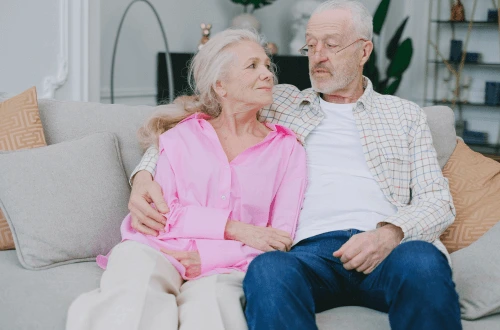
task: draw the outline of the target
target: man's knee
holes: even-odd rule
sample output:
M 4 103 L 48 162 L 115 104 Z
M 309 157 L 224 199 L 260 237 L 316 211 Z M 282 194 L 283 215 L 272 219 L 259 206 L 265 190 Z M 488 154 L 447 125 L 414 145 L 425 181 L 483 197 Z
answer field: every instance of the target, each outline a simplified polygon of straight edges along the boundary
M 434 303 L 438 305 L 450 299 L 455 300 L 456 296 L 455 287 L 452 278 L 451 269 L 445 256 L 433 245 L 429 243 L 421 241 L 412 241 L 400 245 L 393 251 L 394 255 L 391 256 L 391 275 L 399 284 L 399 289 L 412 295 L 416 298 L 419 297 L 427 303 L 430 309 Z
M 407 274 L 408 276 L 423 280 L 427 278 L 435 278 L 437 274 L 447 277 L 451 276 L 451 270 L 445 255 L 432 244 L 424 241 L 411 241 L 399 245 L 393 252 L 391 256 L 391 260 L 400 271 Z

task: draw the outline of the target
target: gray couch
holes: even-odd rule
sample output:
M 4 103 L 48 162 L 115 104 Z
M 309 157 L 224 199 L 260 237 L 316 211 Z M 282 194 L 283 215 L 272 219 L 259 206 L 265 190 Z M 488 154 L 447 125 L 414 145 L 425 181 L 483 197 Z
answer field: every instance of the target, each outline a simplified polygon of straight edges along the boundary
M 0 330 L 27 329 L 64 329 L 68 305 L 80 294 L 98 287 L 102 271 L 94 262 L 81 262 L 68 264 L 43 270 L 28 270 L 22 267 L 14 250 L 10 251 L 0 251 Z M 142 151 L 137 142 L 135 132 L 148 115 L 154 111 L 155 107 L 141 106 L 107 105 L 92 103 L 65 102 L 53 100 L 39 100 L 39 108 L 47 142 L 50 145 L 83 137 L 91 133 L 106 131 L 116 134 L 119 142 L 121 157 L 128 176 L 140 159 Z M 317 314 L 317 319 L 320 329 L 390 329 L 387 314 L 360 307 L 343 307 Z M 433 135 L 441 166 L 445 164 L 456 144 L 453 113 L 448 107 L 431 107 L 425 109 Z M 464 329 L 500 329 L 500 314 L 495 314 L 472 321 L 463 320 Z M 452 257 L 459 264 L 465 263 L 457 259 L 461 256 L 455 253 Z M 459 293 L 466 292 L 462 284 L 457 286 Z M 493 284 L 498 289 L 499 283 Z M 491 253 L 499 254 L 498 250 Z

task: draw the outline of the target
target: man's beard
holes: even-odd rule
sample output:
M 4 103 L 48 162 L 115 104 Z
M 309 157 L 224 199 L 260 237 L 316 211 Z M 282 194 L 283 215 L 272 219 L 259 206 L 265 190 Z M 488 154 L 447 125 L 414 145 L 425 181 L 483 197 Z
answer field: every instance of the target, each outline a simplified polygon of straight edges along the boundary
M 329 95 L 333 94 L 345 88 L 353 81 L 354 81 L 357 75 L 356 71 L 350 71 L 348 68 L 350 63 L 346 63 L 343 67 L 336 70 L 333 70 L 322 65 L 317 65 L 311 69 L 309 73 L 312 87 L 316 92 Z M 329 72 L 329 76 L 323 77 L 316 80 L 313 74 L 314 70 L 320 68 Z

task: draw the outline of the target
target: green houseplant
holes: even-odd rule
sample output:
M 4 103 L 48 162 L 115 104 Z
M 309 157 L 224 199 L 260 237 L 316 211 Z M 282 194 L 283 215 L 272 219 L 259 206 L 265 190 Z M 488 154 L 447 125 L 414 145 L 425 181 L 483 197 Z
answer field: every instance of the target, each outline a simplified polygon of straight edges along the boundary
M 231 0 L 233 3 L 240 4 L 244 6 L 244 12 L 252 14 L 255 10 L 265 6 L 268 5 L 272 4 L 272 3 L 277 0 Z M 251 5 L 251 9 L 249 12 L 248 9 Z
M 385 49 L 385 55 L 389 62 L 385 71 L 385 76 L 381 74 L 382 70 L 377 67 L 377 54 L 379 50 L 374 48 L 371 56 L 369 60 L 365 65 L 363 74 L 369 78 L 373 84 L 374 90 L 380 93 L 394 95 L 398 89 L 402 80 L 403 74 L 409 67 L 413 53 L 413 47 L 411 38 L 407 38 L 401 42 L 401 38 L 409 17 L 407 16 L 402 22 L 390 40 Z M 374 35 L 380 36 L 389 8 L 390 0 L 382 0 L 377 8 L 373 18 Z

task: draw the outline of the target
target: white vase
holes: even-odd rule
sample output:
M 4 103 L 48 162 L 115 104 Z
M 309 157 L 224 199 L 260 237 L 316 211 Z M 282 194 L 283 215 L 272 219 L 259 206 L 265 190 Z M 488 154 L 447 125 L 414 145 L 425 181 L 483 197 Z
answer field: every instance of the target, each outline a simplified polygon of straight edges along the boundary
M 233 18 L 231 26 L 234 28 L 249 29 L 253 29 L 257 31 L 258 32 L 260 32 L 260 23 L 254 15 L 248 13 L 244 13 Z

